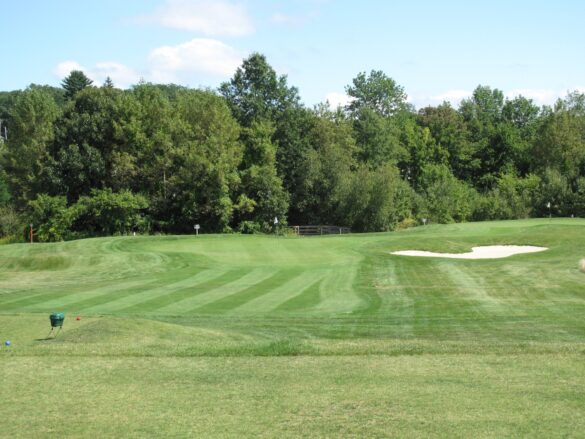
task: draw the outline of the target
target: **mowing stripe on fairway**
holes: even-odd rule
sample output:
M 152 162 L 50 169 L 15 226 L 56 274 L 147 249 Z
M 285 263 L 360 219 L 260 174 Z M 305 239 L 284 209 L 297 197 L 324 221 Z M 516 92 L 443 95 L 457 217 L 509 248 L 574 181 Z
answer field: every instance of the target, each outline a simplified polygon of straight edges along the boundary
M 134 313 L 139 314 L 153 311 L 157 311 L 162 308 L 189 298 L 207 291 L 212 288 L 216 288 L 229 283 L 244 276 L 249 270 L 244 268 L 230 269 L 222 269 L 222 274 L 215 276 L 186 288 L 181 288 L 166 294 L 154 296 L 134 305 L 119 310 L 124 313 Z
M 323 270 L 316 270 L 314 271 L 306 271 L 302 272 L 295 277 L 282 284 L 263 295 L 252 300 L 234 309 L 233 313 L 266 313 L 272 311 L 281 304 L 302 293 L 305 287 L 319 280 L 325 276 Z
M 406 232 L 325 238 L 282 238 L 227 235 L 198 239 L 187 237 L 104 238 L 66 243 L 0 247 L 0 257 L 10 258 L 0 270 L 0 313 L 61 310 L 73 312 L 153 317 L 208 325 L 212 327 L 248 325 L 252 320 L 268 334 L 318 333 L 354 336 L 383 333 L 391 336 L 471 340 L 475 337 L 494 340 L 576 340 L 585 332 L 582 315 L 585 310 L 585 275 L 578 270 L 578 260 L 584 257 L 582 231 L 585 221 L 575 221 L 579 227 L 532 220 L 524 222 L 488 223 L 430 227 Z M 450 252 L 497 242 L 525 243 L 550 247 L 550 252 L 492 261 L 420 260 L 389 255 L 388 250 L 418 248 Z
M 354 288 L 360 292 L 364 302 L 362 306 L 356 313 L 367 315 L 372 315 L 378 313 L 384 302 L 384 298 L 376 287 L 370 282 L 364 285 L 362 280 L 375 278 L 380 280 L 377 282 L 386 282 L 389 275 L 389 268 L 385 265 L 389 262 L 383 258 L 379 258 L 366 257 L 359 265 L 357 272 L 357 278 Z
M 325 278 L 322 284 L 321 296 L 322 300 L 320 304 L 316 306 L 317 310 L 327 313 L 349 313 L 361 307 L 364 302 L 363 298 L 354 290 L 353 286 L 356 275 L 356 266 L 333 270 Z
M 139 280 L 134 279 L 130 281 L 120 283 L 116 280 L 111 280 L 101 287 L 91 289 L 84 291 L 82 288 L 78 287 L 66 294 L 48 295 L 43 295 L 44 301 L 37 297 L 27 306 L 27 310 L 33 311 L 49 311 L 57 308 L 67 311 L 79 311 L 83 309 L 115 300 L 126 295 L 131 295 L 137 292 L 142 291 L 146 288 L 168 284 L 167 278 L 169 275 L 173 279 L 185 270 L 176 273 L 164 274 L 160 275 L 155 278 L 150 277 Z M 193 269 L 188 270 L 192 273 Z
M 84 294 L 95 292 L 97 296 L 113 291 L 124 291 L 128 288 L 137 288 L 142 287 L 148 283 L 143 278 L 142 281 L 130 281 L 123 283 L 119 289 L 109 281 L 106 286 L 88 291 L 84 291 L 84 287 L 77 287 L 72 290 L 70 286 L 64 288 L 65 291 L 59 288 L 53 287 L 48 291 L 31 293 L 25 291 L 18 293 L 18 298 L 13 298 L 12 300 L 1 303 L 2 311 L 14 310 L 14 309 L 30 311 L 43 311 L 50 310 L 56 307 L 85 300 Z M 152 281 L 153 284 L 158 281 Z
M 387 284 L 390 289 L 390 295 L 384 295 L 384 312 L 392 313 L 393 317 L 397 320 L 401 320 L 400 330 L 402 336 L 414 336 L 414 330 L 415 300 L 416 294 L 412 293 L 417 290 L 417 287 L 411 287 L 405 286 L 412 277 L 405 277 L 405 271 L 403 266 L 392 261 L 387 266 L 388 270 L 386 274 Z
M 220 312 L 225 312 L 233 309 L 252 300 L 265 295 L 275 288 L 287 282 L 292 277 L 298 275 L 300 269 L 290 269 L 288 270 L 282 270 L 278 271 L 268 278 L 232 295 L 223 298 L 212 302 L 197 309 L 197 313 Z
M 107 294 L 116 293 L 121 294 L 123 291 L 139 287 L 144 287 L 145 283 L 145 279 L 140 279 L 118 283 L 109 283 L 106 285 L 98 288 L 82 291 L 76 290 L 63 293 L 44 294 L 41 296 L 36 296 L 30 297 L 30 303 L 25 306 L 20 306 L 23 310 L 30 311 L 47 310 L 65 307 L 69 305 Z
M 547 264 L 529 263 L 524 263 L 520 264 L 507 264 L 499 270 L 500 276 L 490 276 L 490 280 L 503 288 L 500 291 L 506 296 L 500 298 L 509 303 L 525 304 L 530 303 L 534 304 L 540 301 L 545 304 L 550 304 L 550 301 L 555 301 L 567 294 L 572 297 L 571 288 L 562 288 L 560 277 Z M 514 294 L 509 294 L 512 290 Z M 585 289 L 583 291 L 585 297 Z
M 55 295 L 64 296 L 76 293 L 69 291 L 56 291 L 52 290 L 32 293 L 26 290 L 24 291 L 17 291 L 4 295 L 0 300 L 0 310 L 21 309 L 21 307 L 36 303 L 38 301 L 49 300 L 53 299 Z
M 134 285 L 124 285 L 124 288 L 120 289 L 117 286 L 116 281 L 111 281 L 110 286 L 108 286 L 91 291 L 87 294 L 83 293 L 72 297 L 73 300 L 60 308 L 66 311 L 75 311 L 79 312 L 103 304 L 120 299 L 121 297 L 130 296 L 140 292 L 147 288 L 151 289 L 164 287 L 169 284 L 169 279 L 176 279 L 177 273 L 170 273 L 165 275 L 160 275 L 154 280 L 143 279 L 143 283 Z M 192 269 L 188 270 L 192 273 Z
M 486 280 L 474 269 L 473 265 L 466 265 L 456 262 L 445 262 L 438 264 L 438 268 L 447 275 L 446 277 L 456 288 L 454 291 L 460 294 L 464 300 L 470 300 L 486 311 L 490 313 L 496 312 L 504 308 L 497 296 L 490 294 L 491 287 L 486 287 Z
M 381 306 L 373 317 L 381 318 L 385 316 L 390 317 L 390 323 L 394 325 L 393 332 L 400 337 L 416 337 L 421 335 L 430 336 L 436 329 L 437 318 L 443 319 L 442 312 L 446 313 L 448 320 L 451 312 L 458 312 L 461 302 L 468 307 L 468 301 L 454 300 L 451 294 L 452 287 L 443 285 L 443 281 L 437 282 L 437 261 L 421 258 L 421 261 L 388 259 L 388 263 L 384 268 L 384 276 L 380 273 L 374 274 L 373 278 L 377 279 L 376 288 L 382 300 Z M 437 308 L 441 310 L 440 314 L 436 313 Z M 362 318 L 368 318 L 365 313 Z
M 189 278 L 182 281 L 144 290 L 138 293 L 133 294 L 121 297 L 89 307 L 81 309 L 81 312 L 85 314 L 100 313 L 108 313 L 122 310 L 127 311 L 134 309 L 138 309 L 142 311 L 146 308 L 145 302 L 159 302 L 161 296 L 166 298 L 173 296 L 179 291 L 191 291 L 196 287 L 202 284 L 220 278 L 229 271 L 225 269 L 217 269 L 215 270 L 204 270 Z M 160 304 L 154 308 L 158 309 Z
M 260 267 L 262 268 L 250 269 L 247 274 L 238 279 L 226 284 L 209 290 L 200 294 L 193 296 L 158 309 L 155 313 L 163 315 L 178 315 L 187 314 L 209 303 L 242 291 L 268 278 L 274 274 L 275 269 L 268 267 Z
M 416 280 L 412 275 L 401 266 L 399 261 L 383 256 L 367 257 L 360 266 L 359 277 L 363 281 L 355 287 L 363 292 L 364 306 L 358 310 L 354 314 L 362 319 L 374 319 L 378 325 L 383 324 L 390 318 L 392 323 L 400 322 L 400 336 L 413 336 L 414 307 L 415 301 L 408 285 Z M 363 279 L 368 280 L 364 285 Z
M 320 286 L 324 278 L 322 278 L 310 284 L 309 284 L 297 295 L 280 304 L 280 305 L 275 308 L 275 311 L 297 311 L 301 310 L 309 312 L 313 308 L 320 303 Z
M 143 285 L 125 289 L 123 290 L 114 290 L 109 292 L 72 303 L 64 307 L 65 310 L 85 314 L 87 309 L 94 308 L 98 308 L 106 304 L 121 298 L 128 298 L 138 294 L 146 287 L 151 287 L 158 286 L 165 283 L 158 280 L 146 283 Z

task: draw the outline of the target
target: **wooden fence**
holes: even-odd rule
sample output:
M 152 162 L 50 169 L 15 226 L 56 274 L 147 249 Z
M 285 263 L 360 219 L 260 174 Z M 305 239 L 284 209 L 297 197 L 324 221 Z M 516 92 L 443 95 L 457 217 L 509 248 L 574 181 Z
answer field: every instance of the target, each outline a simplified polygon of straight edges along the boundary
M 321 225 L 307 225 L 303 226 L 293 226 L 289 227 L 294 233 L 300 236 L 311 236 L 338 234 L 337 235 L 343 234 L 347 234 L 351 232 L 350 228 L 346 227 L 333 226 Z

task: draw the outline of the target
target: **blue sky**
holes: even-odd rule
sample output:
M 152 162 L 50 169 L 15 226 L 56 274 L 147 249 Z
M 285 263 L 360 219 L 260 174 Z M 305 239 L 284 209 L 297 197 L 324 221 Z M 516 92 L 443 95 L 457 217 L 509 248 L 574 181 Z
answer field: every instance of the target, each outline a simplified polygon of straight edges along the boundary
M 153 82 L 173 82 L 194 87 L 216 87 L 231 76 L 244 57 L 255 51 L 266 55 L 270 64 L 280 73 L 288 75 L 289 84 L 297 86 L 303 101 L 309 106 L 328 99 L 333 103 L 344 102 L 344 87 L 361 71 L 382 70 L 405 88 L 411 102 L 418 107 L 447 100 L 456 104 L 479 84 L 501 89 L 508 97 L 520 94 L 534 99 L 536 104 L 549 104 L 570 90 L 585 91 L 585 2 L 564 0 L 548 1 L 501 0 L 481 1 L 445 0 L 380 1 L 320 0 L 107 0 L 82 1 L 78 0 L 1 0 L 0 5 L 0 35 L 2 59 L 0 70 L 0 90 L 22 89 L 31 83 L 58 85 L 71 69 L 81 69 L 99 84 L 110 75 L 115 84 L 125 88 L 142 79 Z

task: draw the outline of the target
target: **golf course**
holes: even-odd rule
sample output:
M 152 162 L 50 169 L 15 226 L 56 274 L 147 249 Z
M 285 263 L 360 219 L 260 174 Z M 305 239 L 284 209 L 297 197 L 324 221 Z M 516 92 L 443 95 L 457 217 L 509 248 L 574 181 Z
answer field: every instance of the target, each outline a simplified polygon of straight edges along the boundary
M 585 429 L 585 274 L 579 270 L 579 261 L 585 257 L 585 220 L 579 218 L 539 219 L 422 226 L 395 232 L 308 237 L 258 235 L 126 236 L 41 244 L 0 245 L 0 340 L 2 437 L 583 437 Z M 394 251 L 417 250 L 452 253 L 467 253 L 475 246 L 516 245 L 545 247 L 541 252 L 478 260 L 393 255 Z M 50 313 L 65 312 L 64 329 L 51 331 Z

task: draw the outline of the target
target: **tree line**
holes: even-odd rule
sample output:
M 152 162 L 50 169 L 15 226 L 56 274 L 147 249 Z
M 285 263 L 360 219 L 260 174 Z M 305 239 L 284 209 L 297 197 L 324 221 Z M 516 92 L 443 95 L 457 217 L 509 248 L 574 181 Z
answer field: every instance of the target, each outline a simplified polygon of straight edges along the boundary
M 585 216 L 585 95 L 574 91 L 551 106 L 538 106 L 523 96 L 507 99 L 500 90 L 481 85 L 455 109 L 447 102 L 417 110 L 408 101 L 404 89 L 382 71 L 360 72 L 345 89 L 351 100 L 345 107 L 332 108 L 326 103 L 308 109 L 300 100 L 298 90 L 275 72 L 263 55 L 256 53 L 244 60 L 231 79 L 214 90 L 142 82 L 126 90 L 117 89 L 110 79 L 97 87 L 83 72 L 74 71 L 57 87 L 33 85 L 22 91 L 0 92 L 0 236 L 7 240 L 20 240 L 27 224 L 33 224 L 37 241 L 49 241 L 136 232 L 190 233 L 197 222 L 206 232 L 272 232 L 274 216 L 282 224 L 332 224 L 351 227 L 353 231 L 386 231 L 420 224 L 423 218 L 440 223 L 544 216 Z

